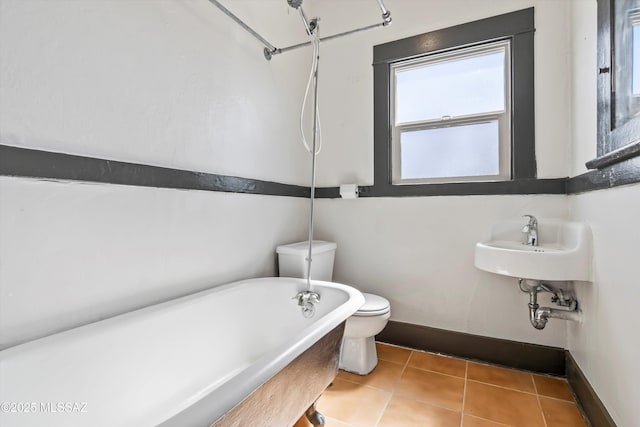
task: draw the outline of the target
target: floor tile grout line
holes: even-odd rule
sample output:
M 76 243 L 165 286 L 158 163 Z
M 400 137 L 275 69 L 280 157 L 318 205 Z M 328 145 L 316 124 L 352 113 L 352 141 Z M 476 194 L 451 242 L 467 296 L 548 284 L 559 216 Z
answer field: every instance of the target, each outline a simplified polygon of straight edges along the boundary
M 395 361 L 393 361 L 386 359 L 378 358 L 379 360 L 387 363 L 392 363 L 396 365 L 404 366 L 404 363 L 399 363 Z
M 376 427 L 380 425 L 379 424 L 384 416 L 389 404 L 395 393 L 395 389 L 398 382 L 399 382 L 403 375 L 407 367 L 413 351 L 411 351 L 405 362 L 405 363 L 398 379 L 396 383 L 392 388 L 390 392 L 389 396 L 375 424 Z
M 502 426 L 508 427 L 512 427 L 514 426 L 486 418 L 476 415 L 467 414 L 469 417 L 479 419 L 485 421 Z M 463 416 L 464 418 L 464 413 Z
M 568 400 L 566 399 L 549 396 L 542 394 L 538 393 L 538 394 L 541 398 L 554 400 L 555 401 L 563 402 L 577 405 L 577 402 L 574 400 Z
M 470 381 L 481 384 L 495 387 L 507 390 L 514 391 L 527 394 L 530 395 L 537 395 L 537 393 L 535 392 L 526 391 L 514 388 L 508 387 L 486 382 L 473 379 L 469 379 L 467 378 L 468 381 Z
M 425 371 L 439 374 L 451 377 L 462 379 L 464 379 L 466 375 L 466 367 L 465 370 L 465 375 L 462 376 L 458 375 L 454 375 L 440 371 L 438 371 L 431 369 L 424 368 L 413 366 L 408 366 L 408 368 L 416 369 L 421 371 Z
M 414 366 L 407 366 L 410 368 L 428 372 L 436 373 L 447 376 L 456 378 L 463 379 L 466 377 L 464 376 L 462 376 L 454 375 L 430 369 L 422 368 Z M 466 369 L 465 371 L 465 376 L 466 374 Z
M 392 392 L 395 387 L 395 386 L 391 389 L 386 389 L 374 386 L 367 384 L 365 384 L 351 380 L 340 377 L 337 377 L 333 380 L 337 379 L 341 381 L 343 381 L 362 387 L 369 389 L 372 389 L 378 391 L 388 392 Z
M 548 427 L 545 415 L 541 405 L 540 396 L 538 392 L 537 385 L 534 378 L 532 374 L 531 375 L 531 379 L 533 383 L 534 389 L 536 393 L 536 400 L 538 404 L 539 410 L 545 427 Z
M 461 412 L 460 427 L 463 427 L 464 419 L 464 413 L 466 397 L 467 385 L 467 384 L 468 362 L 465 362 L 465 374 L 464 381 L 463 398 Z

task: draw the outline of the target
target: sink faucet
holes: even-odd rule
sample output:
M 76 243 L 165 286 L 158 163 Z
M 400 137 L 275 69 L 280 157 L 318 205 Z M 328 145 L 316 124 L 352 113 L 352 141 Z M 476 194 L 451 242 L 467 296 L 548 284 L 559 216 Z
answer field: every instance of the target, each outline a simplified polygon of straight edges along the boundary
M 528 219 L 528 223 L 522 228 L 523 238 L 523 244 L 530 246 L 538 246 L 537 224 L 538 225 L 536 217 L 532 215 L 526 215 L 522 216 Z

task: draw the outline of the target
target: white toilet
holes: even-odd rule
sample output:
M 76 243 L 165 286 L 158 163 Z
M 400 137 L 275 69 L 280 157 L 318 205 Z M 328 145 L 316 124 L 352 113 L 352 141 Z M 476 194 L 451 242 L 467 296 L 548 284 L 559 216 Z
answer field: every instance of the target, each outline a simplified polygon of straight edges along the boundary
M 363 375 L 370 373 L 377 366 L 377 357 L 374 336 L 383 330 L 390 317 L 390 302 L 379 295 L 364 293 L 365 301 L 362 307 L 347 320 L 343 339 L 339 365 L 340 369 Z M 308 241 L 279 246 L 276 251 L 278 255 L 279 272 L 281 277 L 290 277 L 305 278 L 307 269 Z M 333 242 L 317 241 L 313 240 L 311 278 L 317 280 L 332 281 L 334 258 L 337 245 Z

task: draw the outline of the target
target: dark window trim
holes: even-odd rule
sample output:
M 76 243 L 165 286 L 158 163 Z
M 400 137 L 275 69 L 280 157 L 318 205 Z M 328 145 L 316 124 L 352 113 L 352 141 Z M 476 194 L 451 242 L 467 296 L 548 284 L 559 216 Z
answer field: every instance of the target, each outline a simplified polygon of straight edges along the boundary
M 640 183 L 640 157 L 633 157 L 607 166 L 601 169 L 593 170 L 567 179 L 566 186 L 566 194 L 577 194 L 592 191 L 608 189 L 624 185 Z
M 640 155 L 640 141 L 638 137 L 640 133 L 640 118 L 636 118 L 617 128 L 613 128 L 613 110 L 612 103 L 613 99 L 612 76 L 615 72 L 612 55 L 613 25 L 613 0 L 597 0 L 598 27 L 597 82 L 598 86 L 597 93 L 598 116 L 597 131 L 597 157 L 585 163 L 588 169 L 601 169 Z
M 231 176 L 206 173 L 88 157 L 4 145 L 0 145 L 0 176 L 9 176 L 33 178 L 93 182 L 148 187 L 229 192 L 309 198 L 311 193 L 309 187 Z
M 536 180 L 534 100 L 534 7 L 435 31 L 375 46 L 373 54 L 374 106 L 374 186 L 368 189 L 369 193 L 387 196 L 407 196 L 459 194 L 512 194 L 549 192 L 549 180 Z M 512 160 L 511 181 L 391 185 L 392 175 L 390 105 L 390 65 L 395 62 L 464 46 L 477 45 L 502 39 L 511 40 L 512 68 L 512 141 Z M 559 191 L 560 186 L 556 184 L 552 192 Z

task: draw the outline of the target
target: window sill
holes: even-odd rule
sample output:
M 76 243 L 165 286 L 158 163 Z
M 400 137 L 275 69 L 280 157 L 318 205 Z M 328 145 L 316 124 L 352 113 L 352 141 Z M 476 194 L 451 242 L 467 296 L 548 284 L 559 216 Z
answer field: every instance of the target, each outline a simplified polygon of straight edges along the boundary
M 640 141 L 636 141 L 636 142 L 629 144 L 608 153 L 604 155 L 591 160 L 585 163 L 585 166 L 589 169 L 601 169 L 635 157 L 640 156 Z

